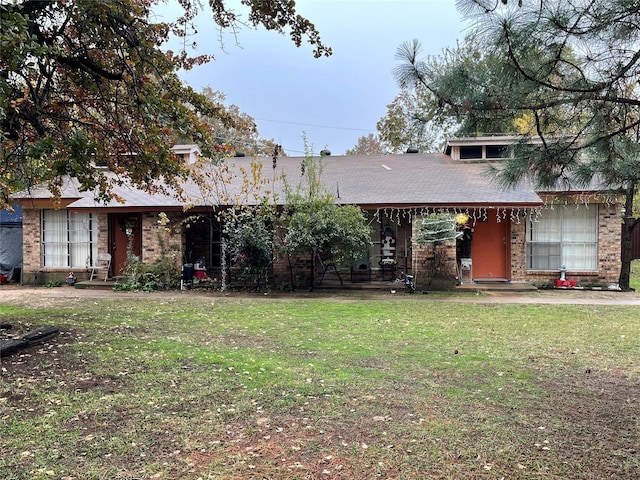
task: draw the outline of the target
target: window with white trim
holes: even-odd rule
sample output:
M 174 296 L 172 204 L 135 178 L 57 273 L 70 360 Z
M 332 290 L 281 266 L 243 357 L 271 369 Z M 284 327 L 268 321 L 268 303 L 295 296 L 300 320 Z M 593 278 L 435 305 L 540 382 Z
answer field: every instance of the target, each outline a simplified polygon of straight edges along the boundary
M 76 213 L 65 210 L 43 210 L 41 219 L 42 245 L 42 266 L 54 268 L 85 268 L 97 254 L 97 221 L 91 213 Z
M 552 209 L 545 209 L 541 215 L 529 222 L 527 240 L 527 268 L 534 270 L 548 270 L 557 271 L 563 265 L 570 271 L 597 271 L 598 221 L 598 205 L 569 205 L 567 206 L 556 206 Z

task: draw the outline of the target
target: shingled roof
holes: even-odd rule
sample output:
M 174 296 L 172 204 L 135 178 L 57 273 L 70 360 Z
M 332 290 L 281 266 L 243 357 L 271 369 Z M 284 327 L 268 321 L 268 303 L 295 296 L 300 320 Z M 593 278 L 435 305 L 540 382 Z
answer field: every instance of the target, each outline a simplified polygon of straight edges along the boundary
M 392 206 L 399 207 L 534 207 L 543 203 L 531 186 L 525 185 L 510 189 L 499 188 L 487 173 L 487 163 L 454 161 L 447 154 L 432 154 L 410 154 L 315 157 L 322 167 L 321 180 L 328 190 L 336 196 L 339 203 L 360 205 L 365 208 Z M 125 200 L 125 204 L 113 201 L 106 204 L 95 201 L 92 192 L 80 192 L 71 180 L 63 190 L 63 197 L 73 201 L 67 207 L 74 209 L 86 209 L 107 208 L 112 209 L 129 208 L 145 209 L 180 208 L 187 204 L 210 205 L 223 205 L 233 203 L 227 199 L 240 197 L 243 186 L 242 170 L 250 173 L 253 160 L 262 166 L 262 177 L 270 182 L 262 189 L 276 194 L 280 203 L 285 199 L 283 175 L 290 186 L 304 181 L 301 167 L 304 157 L 279 157 L 275 163 L 271 157 L 260 158 L 238 157 L 226 159 L 227 173 L 223 174 L 224 181 L 221 189 L 204 193 L 193 183 L 185 183 L 185 198 L 179 199 L 171 195 L 151 194 L 132 187 L 123 186 L 115 187 L 114 192 Z M 50 195 L 45 188 L 16 197 L 29 198 L 46 198 Z M 246 197 L 245 203 L 258 203 L 260 198 Z
M 322 171 L 321 179 L 330 191 L 338 196 L 341 203 L 368 206 L 400 205 L 411 206 L 454 206 L 458 207 L 477 206 L 510 206 L 517 207 L 536 206 L 542 203 L 540 197 L 528 186 L 524 185 L 508 190 L 503 189 L 496 185 L 488 173 L 486 163 L 456 162 L 444 154 L 397 154 L 391 155 L 344 156 L 326 156 L 321 159 Z M 301 177 L 300 166 L 303 158 L 285 157 L 277 160 L 276 174 L 285 173 L 290 182 Z M 264 173 L 271 169 L 271 158 L 263 168 Z

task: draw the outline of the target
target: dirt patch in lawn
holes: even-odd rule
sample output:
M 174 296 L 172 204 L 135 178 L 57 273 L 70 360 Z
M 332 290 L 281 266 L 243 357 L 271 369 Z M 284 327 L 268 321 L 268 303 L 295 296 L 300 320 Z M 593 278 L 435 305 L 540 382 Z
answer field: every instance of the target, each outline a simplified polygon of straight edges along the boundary
M 559 447 L 557 453 L 559 460 L 570 465 L 581 465 L 584 470 L 592 472 L 592 478 L 634 478 L 640 471 L 640 385 L 637 378 L 634 380 L 622 375 L 616 369 L 594 372 L 587 369 L 583 372 L 543 380 L 541 385 L 548 392 L 548 401 L 540 405 L 539 413 L 542 425 L 548 425 L 547 430 L 554 443 Z

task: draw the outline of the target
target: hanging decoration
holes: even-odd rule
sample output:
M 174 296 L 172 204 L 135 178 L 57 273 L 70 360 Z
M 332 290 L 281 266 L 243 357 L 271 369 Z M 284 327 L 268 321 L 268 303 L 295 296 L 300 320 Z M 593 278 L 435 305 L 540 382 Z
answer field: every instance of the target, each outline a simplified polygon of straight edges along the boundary
M 453 216 L 455 224 L 460 225 L 469 222 L 475 227 L 478 222 L 487 222 L 490 216 L 494 216 L 496 223 L 509 220 L 518 225 L 523 221 L 537 222 L 544 210 L 554 210 L 559 207 L 566 208 L 579 208 L 580 204 L 587 208 L 591 205 L 598 204 L 603 204 L 609 207 L 619 203 L 619 196 L 613 193 L 597 192 L 564 195 L 560 196 L 556 195 L 543 196 L 543 205 L 534 207 L 499 207 L 495 208 L 481 207 L 470 208 L 466 207 L 453 207 L 449 208 L 433 207 L 383 207 L 376 209 L 372 216 L 372 220 L 380 224 L 387 223 L 395 223 L 399 225 L 413 223 L 416 218 L 437 214 L 445 213 Z
M 469 220 L 469 215 L 463 212 L 460 212 L 455 215 L 455 220 L 458 225 L 462 225 L 466 224 Z M 455 209 L 454 212 L 455 213 Z
M 420 245 L 429 244 L 438 244 L 448 240 L 455 240 L 463 234 L 456 228 L 456 218 L 449 213 L 445 212 L 440 213 L 433 213 L 424 217 L 419 227 L 416 238 L 416 242 Z

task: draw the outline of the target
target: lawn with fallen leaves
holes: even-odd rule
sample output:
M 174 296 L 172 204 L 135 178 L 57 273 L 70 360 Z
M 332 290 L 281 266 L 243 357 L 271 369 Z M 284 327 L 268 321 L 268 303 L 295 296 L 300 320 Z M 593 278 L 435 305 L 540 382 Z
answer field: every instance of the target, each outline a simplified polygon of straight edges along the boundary
M 633 479 L 640 474 L 640 314 L 634 306 L 497 305 L 435 301 L 425 295 L 377 298 L 180 296 L 171 296 L 144 295 L 97 299 L 51 299 L 47 306 L 31 307 L 26 303 L 0 303 L 0 323 L 13 326 L 0 339 L 16 336 L 46 324 L 60 327 L 59 336 L 2 359 L 0 393 L 0 479 L 284 479 Z

